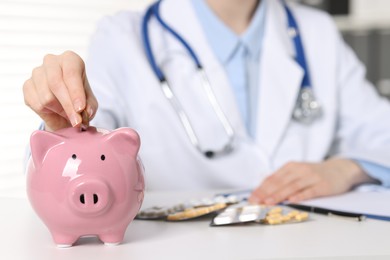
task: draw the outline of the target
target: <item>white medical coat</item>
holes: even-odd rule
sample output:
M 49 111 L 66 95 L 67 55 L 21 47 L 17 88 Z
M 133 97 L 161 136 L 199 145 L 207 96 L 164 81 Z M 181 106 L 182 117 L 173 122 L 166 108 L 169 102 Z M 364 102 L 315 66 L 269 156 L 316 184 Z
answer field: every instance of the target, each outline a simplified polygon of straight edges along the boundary
M 266 24 L 259 75 L 259 100 L 256 138 L 252 139 L 248 136 L 225 72 L 210 48 L 189 0 L 164 0 L 161 5 L 161 15 L 194 49 L 204 66 L 218 100 L 236 133 L 235 148 L 232 153 L 218 158 L 208 159 L 193 147 L 173 108 L 163 94 L 159 83 L 146 58 L 141 36 L 142 13 L 122 12 L 101 21 L 91 43 L 87 67 L 87 75 L 93 90 L 99 102 L 99 110 L 92 124 L 107 129 L 128 126 L 138 131 L 141 137 L 140 155 L 145 166 L 146 185 L 148 190 L 251 188 L 257 186 L 265 176 L 270 174 L 289 161 L 319 162 L 331 156 L 366 160 L 390 167 L 390 107 L 388 102 L 379 96 L 371 85 L 366 81 L 364 68 L 341 38 L 331 18 L 325 13 L 294 4 L 292 10 L 299 24 L 314 92 L 323 109 L 322 118 L 307 126 L 293 121 L 291 117 L 304 72 L 294 59 L 294 48 L 287 32 L 287 19 L 282 4 L 276 0 L 268 0 Z M 217 149 L 226 144 L 227 137 L 203 91 L 194 63 L 184 48 L 153 19 L 149 23 L 153 53 L 189 117 L 203 149 Z

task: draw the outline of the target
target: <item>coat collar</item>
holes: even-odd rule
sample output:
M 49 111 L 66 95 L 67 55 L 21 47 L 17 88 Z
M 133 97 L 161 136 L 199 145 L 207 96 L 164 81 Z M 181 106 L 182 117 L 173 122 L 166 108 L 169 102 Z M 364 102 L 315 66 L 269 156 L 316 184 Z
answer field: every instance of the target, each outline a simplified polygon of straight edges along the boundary
M 291 117 L 303 75 L 303 70 L 295 61 L 293 57 L 294 51 L 292 42 L 287 33 L 287 25 L 286 14 L 279 0 L 262 0 L 267 1 L 266 22 L 263 42 L 259 75 L 259 101 L 257 117 L 256 143 L 271 157 L 292 118 Z M 212 86 L 220 104 L 239 137 L 249 138 L 246 132 L 245 126 L 240 116 L 233 92 L 229 84 L 228 79 L 217 59 L 210 47 L 194 11 L 190 0 L 164 0 L 161 5 L 161 14 L 164 20 L 176 30 L 193 48 L 203 64 L 210 79 Z M 183 48 L 176 40 L 167 38 L 170 53 L 179 51 L 184 52 Z
M 290 121 L 300 87 L 303 75 L 303 71 L 293 58 L 294 52 L 292 41 L 289 37 L 287 31 L 287 21 L 285 11 L 279 1 L 270 0 L 268 4 L 265 33 L 260 66 L 260 75 L 259 106 L 257 116 L 256 142 L 271 156 L 278 145 Z

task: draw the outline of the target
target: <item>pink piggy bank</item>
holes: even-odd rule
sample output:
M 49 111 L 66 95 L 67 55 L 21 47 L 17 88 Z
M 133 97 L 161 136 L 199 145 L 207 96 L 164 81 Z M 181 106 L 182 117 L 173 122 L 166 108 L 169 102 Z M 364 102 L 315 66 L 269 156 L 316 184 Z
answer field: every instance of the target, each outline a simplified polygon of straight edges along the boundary
M 122 241 L 128 225 L 135 217 L 143 201 L 145 187 L 143 173 L 143 167 L 137 156 L 140 145 L 139 135 L 134 130 L 127 128 L 121 128 L 111 132 L 93 127 L 89 127 L 85 132 L 75 128 L 66 128 L 53 133 L 42 131 L 36 131 L 32 134 L 30 142 L 32 155 L 28 166 L 27 187 L 28 196 L 33 208 L 49 229 L 56 244 L 60 247 L 67 247 L 72 245 L 82 236 L 97 236 L 107 245 L 116 245 Z

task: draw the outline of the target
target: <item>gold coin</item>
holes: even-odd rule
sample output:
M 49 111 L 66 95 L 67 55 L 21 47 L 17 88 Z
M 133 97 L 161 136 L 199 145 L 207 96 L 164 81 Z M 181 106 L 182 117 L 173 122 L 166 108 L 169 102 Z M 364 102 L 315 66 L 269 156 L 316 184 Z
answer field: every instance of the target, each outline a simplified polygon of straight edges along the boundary
M 82 120 L 81 125 L 81 130 L 85 131 L 89 126 L 89 116 L 87 111 L 85 110 L 84 109 L 81 113 Z

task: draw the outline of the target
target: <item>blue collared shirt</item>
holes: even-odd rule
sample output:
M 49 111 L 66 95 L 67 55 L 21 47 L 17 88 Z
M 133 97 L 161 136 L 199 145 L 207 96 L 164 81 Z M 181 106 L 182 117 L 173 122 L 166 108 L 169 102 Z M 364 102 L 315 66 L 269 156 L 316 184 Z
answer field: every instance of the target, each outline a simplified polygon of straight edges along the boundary
M 265 1 L 261 2 L 256 9 L 248 28 L 242 35 L 238 35 L 234 32 L 219 19 L 208 6 L 204 0 L 192 0 L 193 6 L 203 28 L 209 44 L 218 61 L 223 65 L 234 92 L 239 110 L 243 121 L 250 136 L 254 137 L 256 129 L 256 114 L 258 102 L 254 99 L 258 96 L 258 79 L 261 47 L 262 45 L 265 20 Z
M 258 103 L 257 99 L 259 88 L 259 66 L 265 25 L 266 7 L 266 1 L 261 1 L 257 8 L 247 29 L 242 35 L 238 35 L 222 22 L 212 10 L 208 6 L 205 0 L 191 0 L 209 44 L 214 54 L 225 70 L 228 78 L 233 90 L 242 119 L 250 136 L 254 138 L 256 129 L 256 114 Z M 362 160 L 356 160 L 365 171 L 372 177 L 379 180 L 385 187 L 390 187 L 390 168 Z

